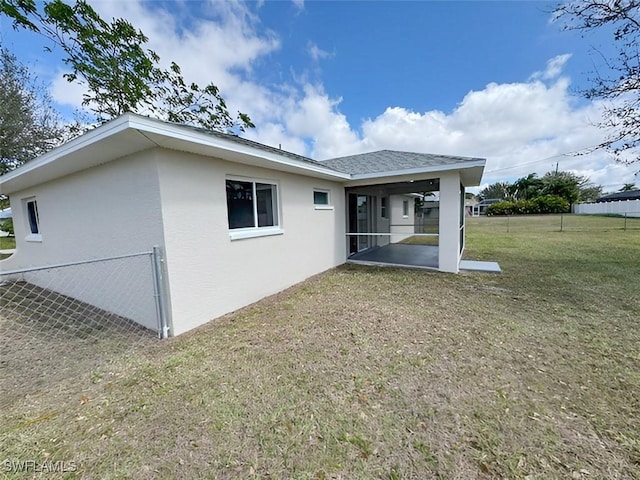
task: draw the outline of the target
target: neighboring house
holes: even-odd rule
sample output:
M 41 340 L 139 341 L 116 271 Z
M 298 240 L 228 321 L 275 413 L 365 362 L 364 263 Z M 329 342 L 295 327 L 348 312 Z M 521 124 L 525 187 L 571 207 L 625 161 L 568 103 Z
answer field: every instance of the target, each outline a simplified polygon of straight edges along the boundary
M 477 203 L 473 206 L 473 210 L 472 212 L 473 216 L 485 215 L 487 207 L 495 203 L 498 203 L 504 201 L 504 199 L 495 198 L 497 199 L 485 199 Z
M 464 187 L 480 185 L 485 159 L 386 151 L 352 156 L 320 162 L 230 135 L 165 122 L 127 113 L 0 177 L 0 192 L 11 196 L 17 247 L 16 254 L 0 263 L 2 271 L 129 254 L 160 246 L 164 256 L 170 335 L 177 335 L 345 262 L 353 254 L 376 247 L 377 234 L 391 234 L 395 220 L 413 220 L 413 204 L 403 205 L 416 192 L 439 191 L 439 241 L 435 269 L 457 273 L 464 245 Z M 108 303 L 118 295 L 104 287 L 99 298 L 86 298 L 69 287 L 64 293 L 118 314 L 118 307 Z M 142 316 L 134 320 L 153 329 L 153 321 Z M 37 272 L 27 278 L 37 284 Z M 86 284 L 100 278 L 82 280 Z
M 610 202 L 617 201 L 636 200 L 640 199 L 640 190 L 630 190 L 628 191 L 611 193 L 603 196 L 596 200 L 597 203 Z
M 465 215 L 470 217 L 475 215 L 473 213 L 476 208 L 476 206 L 479 202 L 474 196 L 473 198 L 469 198 L 465 200 Z

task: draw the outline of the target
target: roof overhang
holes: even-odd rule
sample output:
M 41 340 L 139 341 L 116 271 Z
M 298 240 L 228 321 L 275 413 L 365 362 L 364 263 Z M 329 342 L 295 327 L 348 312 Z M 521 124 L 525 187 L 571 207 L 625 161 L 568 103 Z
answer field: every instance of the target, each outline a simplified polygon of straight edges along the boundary
M 485 163 L 482 159 L 451 164 L 417 168 L 404 170 L 350 175 L 290 154 L 249 142 L 235 140 L 231 137 L 209 134 L 203 131 L 173 124 L 133 114 L 127 113 L 81 136 L 76 138 L 7 174 L 0 176 L 0 194 L 10 194 L 121 158 L 154 148 L 162 148 L 216 158 L 238 163 L 340 182 L 346 187 L 415 181 L 439 177 L 445 171 L 459 171 L 461 182 L 464 186 L 475 186 L 480 184 Z
M 352 176 L 310 162 L 306 162 L 270 151 L 247 145 L 192 129 L 182 127 L 157 120 L 128 113 L 106 123 L 95 129 L 0 177 L 0 193 L 9 194 L 114 160 L 146 150 L 158 147 L 201 155 L 240 163 L 342 182 Z
M 364 174 L 354 174 L 344 186 L 351 187 L 391 183 L 412 182 L 433 178 L 439 178 L 443 172 L 449 172 L 458 171 L 460 176 L 461 183 L 466 187 L 476 186 L 480 185 L 486 162 L 483 158 L 472 161 L 465 161 L 451 164 L 425 167 L 395 171 L 370 173 Z

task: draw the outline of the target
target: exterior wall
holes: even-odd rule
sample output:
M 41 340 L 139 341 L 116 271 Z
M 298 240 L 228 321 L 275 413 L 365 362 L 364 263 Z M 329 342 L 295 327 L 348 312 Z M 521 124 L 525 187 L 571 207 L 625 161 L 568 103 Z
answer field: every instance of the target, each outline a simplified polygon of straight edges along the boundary
M 443 172 L 440 178 L 440 212 L 439 225 L 439 270 L 454 273 L 458 273 L 459 269 L 459 262 L 461 254 L 460 243 L 461 188 L 459 172 L 456 171 L 452 172 Z
M 171 295 L 172 334 L 176 335 L 291 286 L 313 275 L 343 263 L 346 259 L 345 236 L 345 196 L 343 186 L 339 183 L 222 161 L 209 158 L 163 150 L 158 155 L 164 226 L 166 234 L 166 256 Z M 270 180 L 277 183 L 280 208 L 280 224 L 284 230 L 284 234 L 236 240 L 230 240 L 228 225 L 225 180 L 227 175 Z M 315 210 L 313 202 L 313 188 L 330 189 L 330 202 L 334 209 Z
M 153 152 L 145 152 L 111 162 L 28 189 L 10 194 L 16 239 L 16 252 L 9 258 L 0 262 L 0 271 L 43 266 L 149 251 L 154 244 L 163 245 L 163 231 L 160 207 L 160 194 L 155 161 Z M 152 283 L 141 282 L 139 295 L 131 291 L 131 285 L 125 286 L 116 281 L 108 281 L 116 274 L 108 270 L 117 266 L 107 263 L 74 269 L 68 267 L 23 274 L 24 280 L 48 288 L 56 284 L 56 291 L 136 321 L 150 328 L 156 329 L 156 317 Z M 29 230 L 24 199 L 36 197 L 42 242 L 25 241 Z M 140 297 L 140 302 L 129 302 L 126 306 L 116 299 Z M 150 261 L 143 264 L 151 281 Z M 143 301 L 149 295 L 152 301 Z M 117 268 L 127 268 L 120 263 Z
M 393 235 L 391 237 L 391 243 L 397 243 L 411 236 L 415 233 L 414 221 L 415 223 L 415 200 L 413 196 L 401 195 L 393 195 L 389 197 L 390 205 L 390 231 Z M 403 215 L 403 201 L 408 201 L 409 203 L 407 216 Z
M 391 233 L 390 223 L 391 225 L 390 218 L 391 213 L 390 198 L 388 197 L 384 197 L 378 196 L 377 199 L 376 220 L 376 224 L 375 228 L 377 232 L 382 233 Z M 391 241 L 391 236 L 380 236 L 377 240 L 377 246 L 383 246 L 388 245 Z M 387 205 L 386 206 L 386 217 L 382 217 L 382 198 L 386 198 Z
M 606 202 L 596 203 L 591 203 L 577 204 L 573 206 L 573 212 L 577 214 L 611 214 L 626 215 L 628 217 L 640 217 L 640 200 L 625 200 L 623 201 Z

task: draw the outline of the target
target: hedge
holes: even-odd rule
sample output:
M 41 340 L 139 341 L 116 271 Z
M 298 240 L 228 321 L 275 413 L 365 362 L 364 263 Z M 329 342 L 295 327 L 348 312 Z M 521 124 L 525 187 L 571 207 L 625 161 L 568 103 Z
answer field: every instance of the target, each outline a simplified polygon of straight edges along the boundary
M 568 213 L 570 210 L 570 203 L 565 199 L 556 195 L 544 195 L 530 200 L 508 201 L 503 201 L 489 205 L 486 210 L 486 215 L 490 216 L 509 215 L 534 214 Z

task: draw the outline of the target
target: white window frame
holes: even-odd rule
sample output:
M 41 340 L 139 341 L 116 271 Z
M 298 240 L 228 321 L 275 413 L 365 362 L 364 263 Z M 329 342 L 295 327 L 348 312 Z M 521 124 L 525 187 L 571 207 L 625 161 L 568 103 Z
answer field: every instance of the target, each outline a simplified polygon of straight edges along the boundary
M 25 222 L 26 230 L 28 233 L 26 237 L 25 236 L 25 241 L 30 242 L 42 242 L 41 226 L 40 224 L 38 207 L 37 202 L 37 198 L 34 196 L 23 199 L 22 201 L 25 213 Z M 33 232 L 31 222 L 29 211 L 29 204 L 33 202 L 34 208 L 35 220 L 37 232 Z
M 403 200 L 402 206 L 403 218 L 409 218 L 409 200 Z
M 254 227 L 244 227 L 231 229 L 228 225 L 230 240 L 237 240 L 251 238 L 285 234 L 282 227 L 281 202 L 280 198 L 281 194 L 280 185 L 278 181 L 271 179 L 226 175 L 224 185 L 226 198 L 226 181 L 235 181 L 251 183 L 253 190 L 253 205 Z M 260 183 L 274 186 L 276 190 L 275 212 L 277 225 L 260 227 L 258 225 L 257 201 L 256 188 L 256 183 Z M 225 199 L 227 211 L 227 216 L 229 206 Z
M 314 199 L 313 197 L 315 211 L 316 210 L 334 210 L 334 206 L 331 203 L 331 191 L 327 189 L 315 188 L 313 190 Z M 325 204 L 319 204 L 315 203 L 315 193 L 323 193 L 327 195 L 327 203 Z

